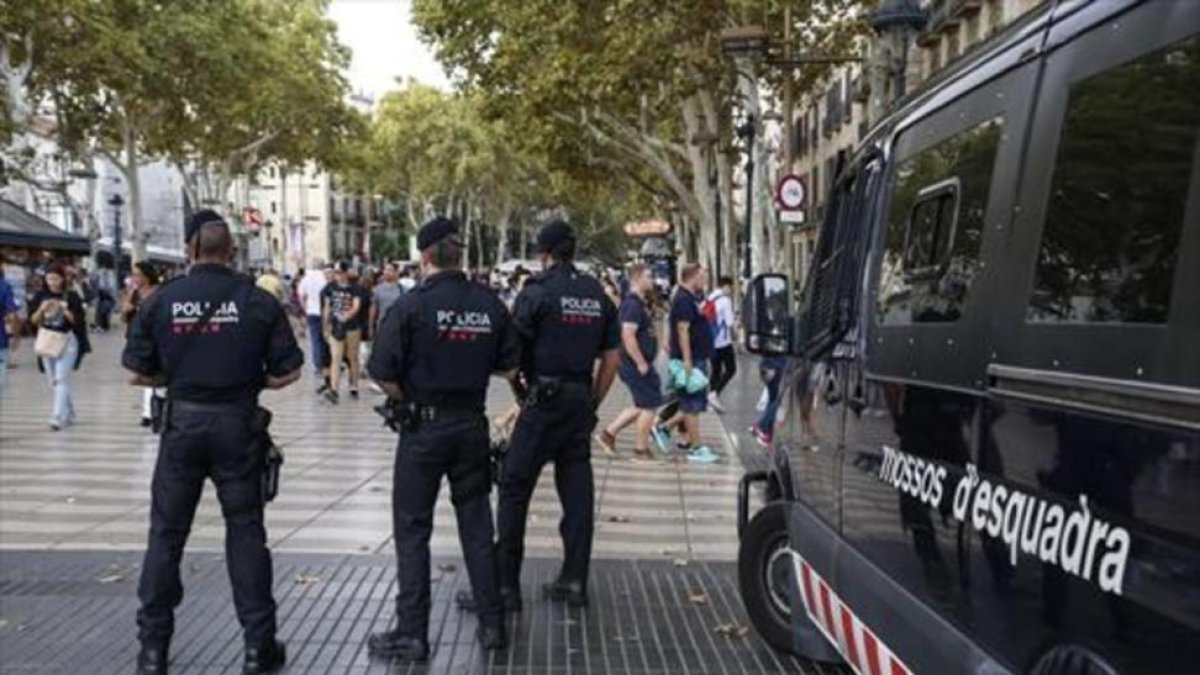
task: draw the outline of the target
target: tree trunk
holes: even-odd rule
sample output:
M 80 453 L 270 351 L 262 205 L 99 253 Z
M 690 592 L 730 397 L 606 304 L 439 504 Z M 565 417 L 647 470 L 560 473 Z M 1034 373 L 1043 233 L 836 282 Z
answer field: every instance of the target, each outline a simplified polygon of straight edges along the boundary
M 278 226 L 282 234 L 282 246 L 283 268 L 287 271 L 294 273 L 297 267 L 304 264 L 304 261 L 297 261 L 292 249 L 292 230 L 288 214 L 287 173 L 286 168 L 280 165 L 278 174 L 279 184 L 279 221 Z M 304 231 L 301 227 L 301 237 Z
M 146 240 L 143 234 L 143 215 L 141 209 L 141 199 L 137 140 L 133 122 L 126 115 L 122 124 L 123 159 L 124 163 L 123 171 L 127 182 L 128 199 L 125 206 L 129 224 L 128 232 L 131 254 L 131 262 L 135 264 L 146 259 Z

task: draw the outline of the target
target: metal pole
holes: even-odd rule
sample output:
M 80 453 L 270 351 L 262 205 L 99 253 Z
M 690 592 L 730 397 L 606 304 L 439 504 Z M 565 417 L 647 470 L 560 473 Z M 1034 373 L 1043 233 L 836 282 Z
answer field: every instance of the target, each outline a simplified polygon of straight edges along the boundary
M 754 168 L 754 153 L 756 129 L 756 123 L 753 116 L 749 116 L 746 124 L 748 129 L 747 142 L 747 161 L 745 166 L 746 182 L 746 213 L 743 231 L 744 246 L 743 277 L 748 281 L 751 277 L 752 243 L 753 182 Z
M 785 167 L 784 174 L 790 174 L 794 171 L 795 155 L 795 135 L 794 114 L 795 100 L 792 73 L 787 72 L 784 79 L 784 109 Z M 785 242 L 785 258 L 787 270 L 794 280 L 798 278 L 792 227 L 788 225 L 783 228 L 782 236 Z M 792 32 L 791 34 L 792 23 L 791 5 L 786 5 L 784 13 L 784 57 L 790 59 L 792 55 L 791 46 Z
M 123 266 L 121 214 L 121 206 L 118 204 L 114 204 L 114 235 L 113 239 L 114 249 L 114 259 L 116 282 L 116 289 L 119 294 L 123 288 Z
M 718 179 L 714 181 L 714 215 L 716 230 L 716 258 L 715 262 L 716 266 L 715 272 L 718 279 L 720 279 L 722 272 L 722 258 L 724 257 L 723 244 L 721 210 L 721 200 L 719 180 L 716 169 L 714 168 L 714 177 Z M 714 167 L 717 166 L 714 160 Z

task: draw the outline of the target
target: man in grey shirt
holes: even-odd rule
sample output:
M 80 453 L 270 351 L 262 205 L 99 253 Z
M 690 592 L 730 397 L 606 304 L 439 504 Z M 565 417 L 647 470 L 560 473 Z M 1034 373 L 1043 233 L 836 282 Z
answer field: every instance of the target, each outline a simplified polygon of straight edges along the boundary
M 405 292 L 398 283 L 398 269 L 395 264 L 390 262 L 383 265 L 381 281 L 374 287 L 373 298 L 369 313 L 369 319 L 371 327 L 371 334 L 374 335 L 380 321 L 385 317 L 390 306 Z

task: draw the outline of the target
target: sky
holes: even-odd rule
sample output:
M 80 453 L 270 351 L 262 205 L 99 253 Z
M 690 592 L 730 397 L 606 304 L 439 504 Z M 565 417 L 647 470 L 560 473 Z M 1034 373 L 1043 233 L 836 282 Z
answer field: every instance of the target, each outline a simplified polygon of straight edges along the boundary
M 412 0 L 333 0 L 328 11 L 329 16 L 338 24 L 338 40 L 352 50 L 352 62 L 347 76 L 355 93 L 364 92 L 377 100 L 385 92 L 398 88 L 396 78 L 413 77 L 423 83 L 448 90 L 450 85 L 440 65 L 435 59 L 431 50 L 419 40 L 415 27 L 410 22 Z

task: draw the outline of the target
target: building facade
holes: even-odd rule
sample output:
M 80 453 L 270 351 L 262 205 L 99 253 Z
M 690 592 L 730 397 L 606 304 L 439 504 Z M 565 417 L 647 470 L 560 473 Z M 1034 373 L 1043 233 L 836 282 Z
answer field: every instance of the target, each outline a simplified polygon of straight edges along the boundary
M 299 169 L 288 170 L 278 166 L 268 166 L 247 182 L 243 179 L 236 180 L 230 193 L 234 211 L 241 214 L 247 237 L 249 265 L 256 267 L 273 267 L 285 273 L 340 259 L 360 263 L 373 260 L 371 245 L 372 233 L 382 229 L 384 222 L 382 200 L 341 190 L 337 176 L 311 165 Z
M 799 279 L 806 277 L 840 158 L 848 158 L 878 120 L 889 112 L 898 99 L 918 89 L 987 39 L 1047 0 L 880 0 L 876 12 L 909 11 L 920 17 L 921 28 L 911 35 L 879 36 L 863 40 L 859 50 L 863 60 L 839 66 L 810 90 L 799 95 L 792 113 L 793 163 L 791 170 L 805 180 L 809 193 L 804 225 L 790 229 L 788 237 L 794 252 L 795 267 L 791 272 Z

